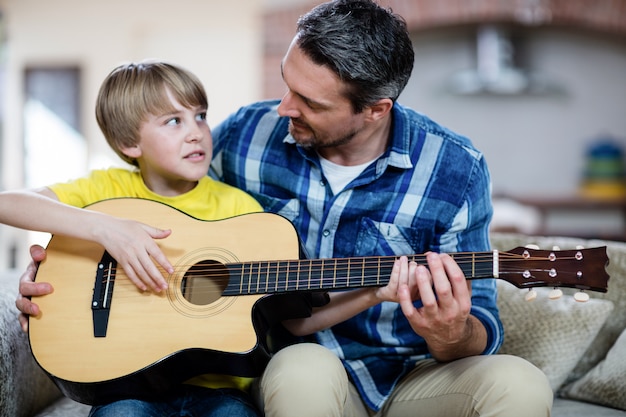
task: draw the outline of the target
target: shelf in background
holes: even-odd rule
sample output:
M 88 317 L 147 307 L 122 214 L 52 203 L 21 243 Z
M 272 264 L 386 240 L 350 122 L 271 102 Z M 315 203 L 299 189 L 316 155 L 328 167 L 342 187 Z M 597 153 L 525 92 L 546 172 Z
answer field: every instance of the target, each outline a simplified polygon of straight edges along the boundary
M 494 202 L 508 200 L 520 206 L 536 213 L 536 219 L 531 226 L 526 225 L 525 233 L 533 234 L 571 236 L 594 239 L 626 241 L 626 198 L 599 199 L 575 196 L 506 196 L 494 197 Z M 494 203 L 497 211 L 498 205 Z M 499 227 L 496 223 L 495 228 Z

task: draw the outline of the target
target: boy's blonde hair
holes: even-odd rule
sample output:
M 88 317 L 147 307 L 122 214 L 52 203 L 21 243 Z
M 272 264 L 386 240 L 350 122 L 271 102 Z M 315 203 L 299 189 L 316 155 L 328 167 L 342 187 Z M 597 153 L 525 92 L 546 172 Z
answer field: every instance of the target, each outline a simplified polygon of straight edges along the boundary
M 158 115 L 174 111 L 165 91 L 167 91 L 182 105 L 186 107 L 208 107 L 208 100 L 203 86 L 198 78 L 187 70 L 168 63 L 153 61 L 145 61 L 137 63 L 129 63 L 118 66 L 107 76 L 100 89 L 96 104 L 96 118 L 101 130 L 112 149 L 125 161 L 137 167 L 137 161 L 127 156 L 122 152 L 122 148 L 136 146 L 139 141 L 139 131 L 142 122 L 146 121 L 148 114 Z

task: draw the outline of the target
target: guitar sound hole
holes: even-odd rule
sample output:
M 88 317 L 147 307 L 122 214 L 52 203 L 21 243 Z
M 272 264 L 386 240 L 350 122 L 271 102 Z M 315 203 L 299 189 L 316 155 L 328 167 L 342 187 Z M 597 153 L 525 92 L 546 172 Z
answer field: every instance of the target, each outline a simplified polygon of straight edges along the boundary
M 206 260 L 195 264 L 186 272 L 181 281 L 181 293 L 186 300 L 195 305 L 208 305 L 220 299 L 224 290 L 227 286 L 229 280 L 228 271 L 221 263 L 211 260 Z

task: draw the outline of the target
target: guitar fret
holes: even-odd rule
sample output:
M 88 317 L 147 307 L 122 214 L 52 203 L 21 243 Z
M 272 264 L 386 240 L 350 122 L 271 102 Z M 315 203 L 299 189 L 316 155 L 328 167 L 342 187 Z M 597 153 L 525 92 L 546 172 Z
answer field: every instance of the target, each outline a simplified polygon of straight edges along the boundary
M 238 290 L 240 295 L 246 294 L 246 291 L 245 291 L 247 283 L 248 283 L 251 271 L 250 264 L 243 263 L 245 264 L 242 264 L 239 288 Z
M 278 271 L 279 272 L 274 283 L 274 291 L 278 293 L 281 289 L 281 284 L 286 281 L 287 277 L 291 274 L 289 272 L 291 268 L 291 261 L 283 261 L 283 264 L 286 266 Z
M 311 286 L 311 269 L 309 266 L 308 282 L 307 286 L 310 290 Z
M 499 278 L 499 252 L 496 250 L 494 250 L 492 259 L 493 261 L 493 265 L 492 269 L 493 271 L 493 275 L 495 278 Z
M 256 287 L 259 280 L 260 280 L 261 274 L 262 263 L 260 262 L 255 262 L 254 264 L 255 268 L 254 269 L 254 273 L 251 277 L 251 280 L 249 286 L 249 294 L 254 294 L 255 288 Z
M 365 258 L 361 258 L 361 286 L 364 286 L 365 278 Z
M 270 272 L 270 268 L 272 264 L 272 263 L 268 261 L 268 262 L 265 263 L 266 267 L 266 271 L 264 275 L 265 285 L 266 287 L 269 278 Z M 263 286 L 261 282 L 259 282 L 257 287 L 258 287 L 259 292 Z
M 285 274 L 284 274 L 287 278 L 289 275 L 289 267 L 291 266 L 291 262 L 287 261 L 287 265 L 285 267 Z M 278 282 L 278 278 L 279 274 L 277 274 L 276 278 L 276 282 Z M 297 282 L 297 279 L 296 280 Z
M 476 265 L 475 258 L 475 253 L 472 253 L 472 275 L 470 276 L 475 276 L 475 263 Z
M 363 275 L 362 286 L 368 286 L 372 284 L 372 278 L 373 276 L 377 284 L 380 274 L 380 258 L 371 259 L 363 258 Z
M 241 265 L 241 278 L 239 284 L 239 293 L 242 294 L 243 294 L 243 288 L 246 275 L 245 269 L 246 265 L 245 263 Z
M 280 282 L 285 278 L 280 275 L 277 275 L 277 276 L 274 283 L 274 292 L 277 293 L 278 293 L 279 287 L 279 282 Z

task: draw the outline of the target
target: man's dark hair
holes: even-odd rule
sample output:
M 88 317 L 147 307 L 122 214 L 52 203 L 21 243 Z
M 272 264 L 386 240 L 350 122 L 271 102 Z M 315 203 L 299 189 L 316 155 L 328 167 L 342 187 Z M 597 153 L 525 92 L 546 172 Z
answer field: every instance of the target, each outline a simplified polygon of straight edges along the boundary
M 414 52 L 406 24 L 403 18 L 369 0 L 336 0 L 319 5 L 298 20 L 297 27 L 297 44 L 303 52 L 317 64 L 326 66 L 336 73 L 340 79 L 348 84 L 347 98 L 351 101 L 355 113 L 359 113 L 366 107 L 383 98 L 397 99 L 409 80 L 413 68 Z

